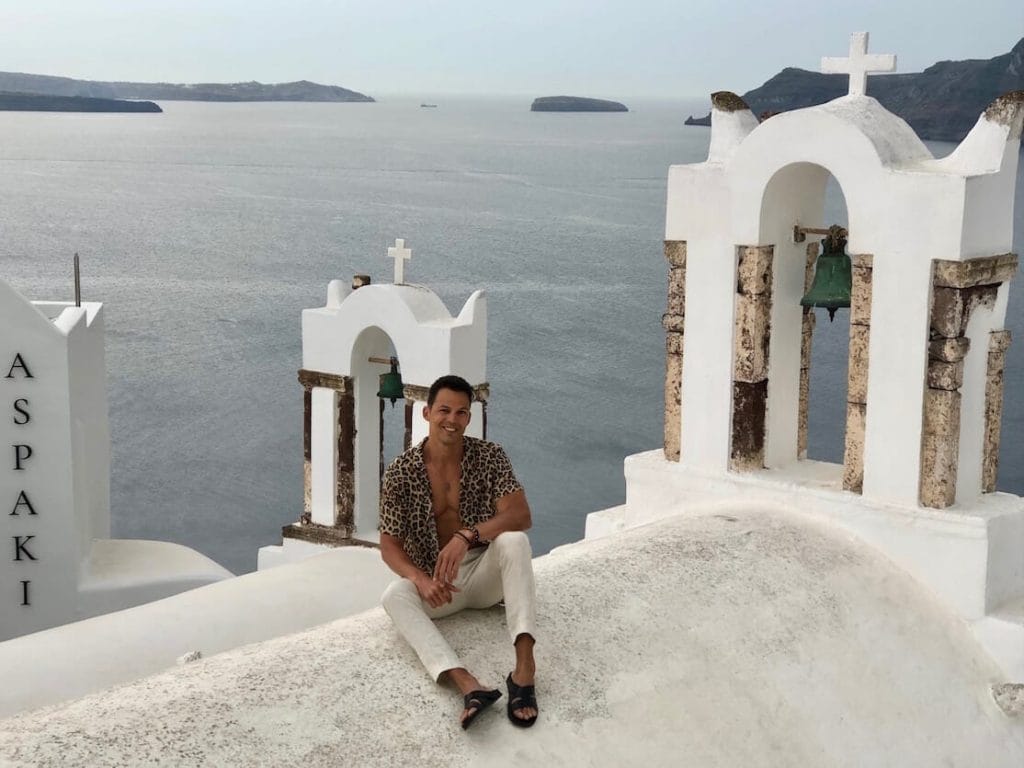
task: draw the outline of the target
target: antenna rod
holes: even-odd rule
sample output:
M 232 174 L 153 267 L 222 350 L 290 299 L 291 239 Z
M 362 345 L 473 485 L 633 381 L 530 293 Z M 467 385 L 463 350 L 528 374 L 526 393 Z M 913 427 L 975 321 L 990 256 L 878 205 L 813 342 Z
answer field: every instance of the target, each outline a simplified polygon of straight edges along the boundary
M 79 255 L 76 251 L 74 255 L 74 279 L 75 301 L 75 307 L 81 307 L 81 294 L 80 271 Z

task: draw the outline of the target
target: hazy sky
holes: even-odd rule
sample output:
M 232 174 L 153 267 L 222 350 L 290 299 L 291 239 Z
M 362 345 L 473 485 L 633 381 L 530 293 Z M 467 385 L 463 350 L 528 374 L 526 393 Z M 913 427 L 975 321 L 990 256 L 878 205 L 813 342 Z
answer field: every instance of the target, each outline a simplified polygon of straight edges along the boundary
M 786 65 L 818 70 L 821 55 L 845 56 L 850 31 L 868 30 L 872 52 L 898 54 L 899 72 L 918 71 L 940 59 L 986 58 L 1006 52 L 1024 35 L 1024 0 L 848 0 L 767 0 L 761 3 L 732 0 L 505 0 L 185 0 L 0 0 L 0 70 L 62 75 L 87 79 L 184 82 L 285 81 L 304 79 L 343 86 L 373 95 L 458 93 L 548 95 L 564 93 L 612 98 L 655 97 L 703 97 L 717 89 L 743 92 L 758 85 Z

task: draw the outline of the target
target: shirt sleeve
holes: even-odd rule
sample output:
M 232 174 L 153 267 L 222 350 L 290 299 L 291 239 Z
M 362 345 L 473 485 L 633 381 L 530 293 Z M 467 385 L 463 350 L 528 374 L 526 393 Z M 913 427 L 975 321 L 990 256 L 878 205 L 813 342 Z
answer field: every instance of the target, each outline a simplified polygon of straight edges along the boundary
M 494 501 L 512 493 L 523 489 L 515 474 L 512 465 L 505 451 L 499 446 L 495 445 L 493 458 L 492 492 Z
M 401 474 L 394 461 L 386 471 L 383 479 L 380 496 L 379 515 L 379 531 L 401 539 L 405 539 L 405 534 L 402 486 L 400 478 Z

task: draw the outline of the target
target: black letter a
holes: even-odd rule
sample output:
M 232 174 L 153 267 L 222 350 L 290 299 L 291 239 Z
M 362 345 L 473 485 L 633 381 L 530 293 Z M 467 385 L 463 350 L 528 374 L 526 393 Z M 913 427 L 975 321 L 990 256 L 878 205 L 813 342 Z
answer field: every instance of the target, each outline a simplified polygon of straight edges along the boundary
M 19 496 L 14 508 L 8 516 L 19 516 L 18 508 L 21 506 L 27 506 L 30 515 L 37 515 L 26 494 L 24 491 L 20 491 Z
M 8 373 L 5 378 L 9 379 L 16 378 L 12 375 L 15 368 L 21 368 L 24 374 L 24 378 L 34 378 L 20 354 L 21 353 L 16 353 L 16 355 Z

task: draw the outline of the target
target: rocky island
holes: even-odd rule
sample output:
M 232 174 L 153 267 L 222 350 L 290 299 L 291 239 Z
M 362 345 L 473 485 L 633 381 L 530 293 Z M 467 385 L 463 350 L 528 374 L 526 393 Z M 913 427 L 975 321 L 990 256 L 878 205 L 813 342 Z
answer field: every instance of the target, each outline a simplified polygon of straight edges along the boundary
M 162 109 L 156 104 L 150 101 L 138 101 L 68 96 L 55 96 L 42 94 L 0 91 L 0 111 L 30 111 L 77 112 L 162 113 Z
M 919 73 L 876 75 L 867 79 L 867 94 L 878 100 L 885 108 L 905 119 L 922 139 L 955 142 L 962 140 L 988 105 L 1001 94 L 1024 89 L 1024 37 L 1008 53 L 986 60 L 941 61 Z M 759 87 L 741 96 L 756 115 L 769 114 L 817 105 L 845 95 L 849 78 L 845 75 L 823 74 L 796 68 L 786 68 Z M 686 125 L 710 125 L 710 116 L 700 118 L 688 117 Z
M 613 101 L 599 99 L 569 96 L 536 97 L 531 106 L 531 111 L 536 112 L 629 112 L 628 108 L 624 104 Z
M 109 99 L 215 101 L 231 102 L 262 101 L 326 102 L 375 102 L 372 97 L 342 87 L 315 83 L 306 80 L 286 83 L 265 84 L 254 81 L 237 83 L 207 83 L 187 84 L 92 81 L 45 75 L 0 72 L 0 91 L 53 96 Z

